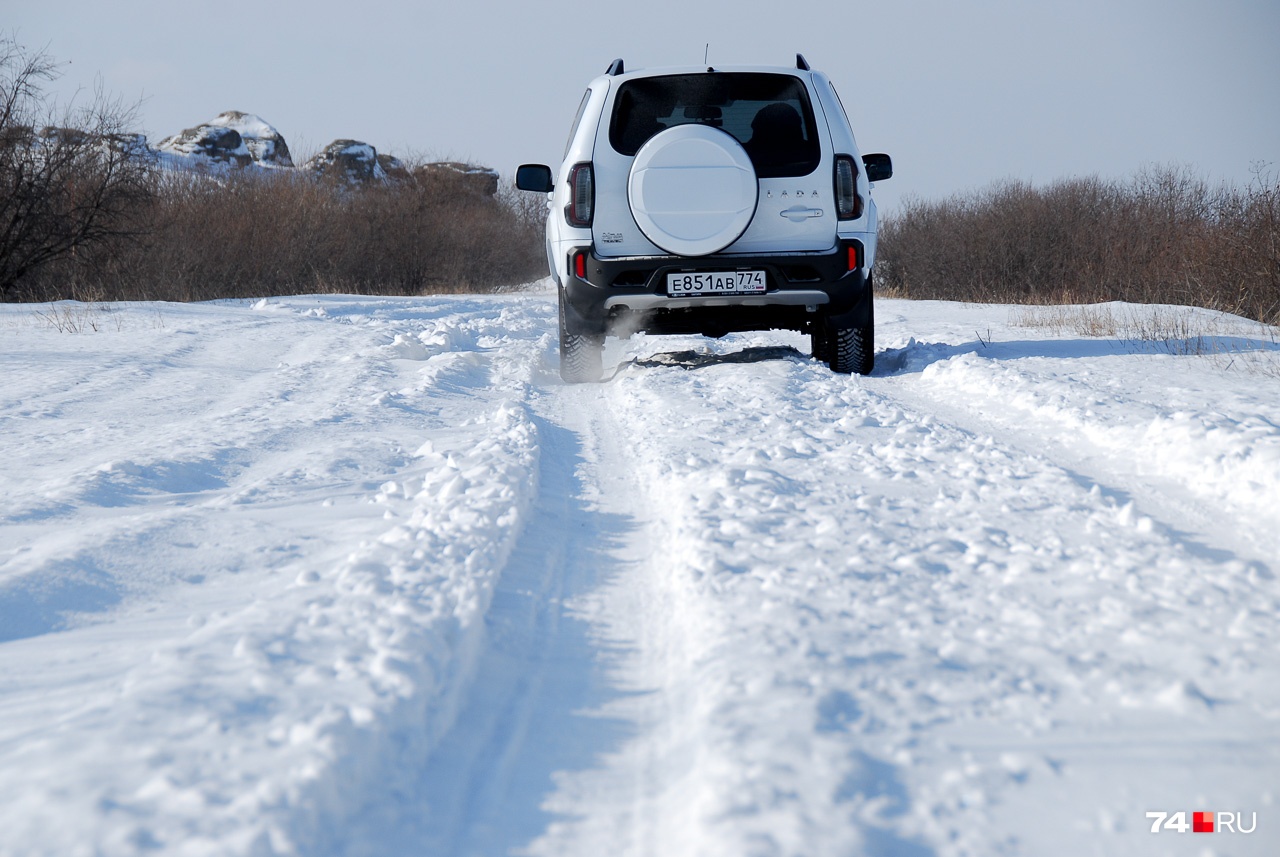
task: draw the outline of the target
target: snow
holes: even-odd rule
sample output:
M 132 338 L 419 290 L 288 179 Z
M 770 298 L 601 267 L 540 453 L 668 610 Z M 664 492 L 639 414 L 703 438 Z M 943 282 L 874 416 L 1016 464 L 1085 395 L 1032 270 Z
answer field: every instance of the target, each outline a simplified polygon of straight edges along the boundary
M 554 298 L 544 286 L 514 295 L 402 299 L 329 296 L 197 304 L 1 305 L 0 309 L 0 855 L 730 854 L 735 855 L 1274 854 L 1280 765 L 1280 371 L 1275 336 L 1228 317 L 1165 307 L 1214 332 L 1206 354 L 1019 324 L 1011 307 L 880 300 L 877 370 L 870 378 L 836 376 L 809 358 L 803 338 L 787 333 L 610 340 L 605 383 L 566 387 L 557 377 Z M 1257 813 L 1254 834 L 1151 833 L 1146 811 Z
M 279 138 L 279 132 L 271 125 L 257 115 L 244 113 L 237 111 L 226 111 L 205 124 L 235 129 L 245 139 Z

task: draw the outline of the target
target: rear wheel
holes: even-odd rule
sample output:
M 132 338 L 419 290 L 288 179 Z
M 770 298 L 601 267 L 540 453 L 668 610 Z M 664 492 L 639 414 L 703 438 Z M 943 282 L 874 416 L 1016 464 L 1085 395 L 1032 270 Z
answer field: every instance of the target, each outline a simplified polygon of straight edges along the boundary
M 559 331 L 560 353 L 560 373 L 563 380 L 568 383 L 585 383 L 599 381 L 603 374 L 602 355 L 604 336 L 572 334 L 567 331 L 565 317 L 565 299 L 562 290 L 559 295 Z
M 866 298 L 869 302 L 866 325 L 844 328 L 833 328 L 829 330 L 830 337 L 827 343 L 829 350 L 828 358 L 831 369 L 836 373 L 868 375 L 874 367 L 874 313 L 869 292 Z

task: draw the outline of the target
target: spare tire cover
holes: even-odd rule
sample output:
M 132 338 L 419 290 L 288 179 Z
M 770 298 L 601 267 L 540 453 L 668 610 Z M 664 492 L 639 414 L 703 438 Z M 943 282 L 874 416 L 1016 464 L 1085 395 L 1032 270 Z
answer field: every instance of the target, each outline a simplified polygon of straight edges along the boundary
M 676 255 L 698 256 L 718 252 L 736 241 L 752 222 L 758 201 L 758 183 L 751 160 L 740 143 L 727 132 L 707 125 L 690 124 L 671 127 L 650 138 L 637 152 L 629 173 L 628 198 L 634 220 L 645 236 L 662 250 Z

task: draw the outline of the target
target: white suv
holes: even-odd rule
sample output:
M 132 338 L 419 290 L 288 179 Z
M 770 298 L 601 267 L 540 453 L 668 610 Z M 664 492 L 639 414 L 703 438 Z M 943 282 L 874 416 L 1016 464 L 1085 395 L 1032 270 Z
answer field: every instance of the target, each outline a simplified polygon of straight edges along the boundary
M 516 187 L 552 195 L 545 237 L 550 269 L 559 287 L 561 375 L 568 382 L 598 381 L 602 373 L 601 351 L 605 335 L 626 336 L 633 332 L 721 335 L 734 331 L 788 329 L 811 334 L 813 354 L 837 372 L 870 373 L 874 359 L 871 271 L 876 245 L 876 208 L 869 194 L 871 183 L 891 177 L 889 155 L 860 155 L 844 109 L 830 81 L 797 55 L 796 67 L 667 68 L 626 72 L 620 59 L 590 84 L 580 104 L 557 175 L 546 165 L 523 165 L 517 170 Z

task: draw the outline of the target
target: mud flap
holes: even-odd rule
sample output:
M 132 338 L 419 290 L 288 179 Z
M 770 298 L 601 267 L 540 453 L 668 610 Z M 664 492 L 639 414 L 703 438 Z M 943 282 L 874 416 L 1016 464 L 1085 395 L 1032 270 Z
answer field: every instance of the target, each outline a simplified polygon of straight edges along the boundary
M 850 309 L 843 313 L 826 316 L 826 327 L 828 332 L 838 329 L 859 328 L 865 327 L 873 323 L 872 290 L 869 278 L 862 295 Z

